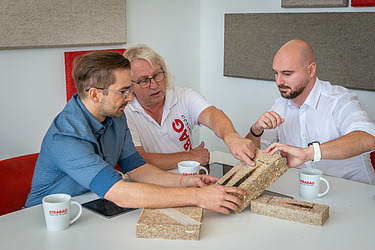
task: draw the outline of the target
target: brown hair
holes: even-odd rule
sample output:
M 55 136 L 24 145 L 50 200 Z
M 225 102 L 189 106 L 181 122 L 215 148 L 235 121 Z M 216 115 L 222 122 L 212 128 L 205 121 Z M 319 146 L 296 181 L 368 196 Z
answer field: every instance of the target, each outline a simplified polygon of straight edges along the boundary
M 72 75 L 74 79 L 75 84 L 78 91 L 78 95 L 82 98 L 86 96 L 85 90 L 91 87 L 106 88 L 115 83 L 116 79 L 112 71 L 119 70 L 123 70 L 127 69 L 130 70 L 130 64 L 129 60 L 125 58 L 122 54 L 116 52 L 106 51 L 93 51 L 82 55 L 75 58 L 73 65 Z

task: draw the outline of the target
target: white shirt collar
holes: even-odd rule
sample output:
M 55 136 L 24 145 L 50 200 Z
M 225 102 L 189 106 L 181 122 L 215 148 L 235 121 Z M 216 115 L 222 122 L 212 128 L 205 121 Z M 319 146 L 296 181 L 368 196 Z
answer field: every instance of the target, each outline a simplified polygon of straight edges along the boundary
M 313 108 L 316 109 L 317 105 L 318 102 L 321 94 L 322 88 L 322 84 L 316 76 L 316 80 L 313 88 L 306 99 L 304 103 L 304 104 L 308 105 Z
M 163 117 L 168 114 L 170 109 L 177 103 L 177 98 L 174 87 L 170 88 L 172 89 L 167 89 L 166 92 L 165 102 L 164 104 Z M 139 101 L 136 96 L 133 96 L 133 100 L 132 102 L 128 104 L 129 109 L 133 111 L 133 112 L 137 112 L 141 113 L 146 116 L 148 116 L 144 109 L 141 105 Z
M 322 89 L 322 84 L 318 78 L 316 76 L 316 80 L 314 86 L 310 92 L 308 96 L 304 102 L 301 107 L 305 105 L 307 105 L 315 109 L 316 109 L 318 101 L 320 97 Z M 298 108 L 298 107 L 293 100 L 290 99 L 288 104 L 294 107 Z

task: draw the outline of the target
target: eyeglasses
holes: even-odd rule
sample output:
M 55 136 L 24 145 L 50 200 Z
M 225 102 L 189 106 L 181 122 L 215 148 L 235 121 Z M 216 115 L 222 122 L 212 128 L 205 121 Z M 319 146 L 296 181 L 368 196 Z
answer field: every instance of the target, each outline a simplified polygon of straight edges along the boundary
M 100 89 L 98 90 L 113 92 L 118 93 L 126 96 L 123 97 L 126 99 L 128 98 L 130 93 L 131 93 L 131 87 L 130 87 L 124 91 L 109 90 L 109 89 L 102 88 L 96 87 L 91 87 L 93 88 Z M 89 89 L 85 89 L 86 93 L 87 92 L 92 88 L 87 88 Z
M 156 83 L 158 83 L 164 80 L 165 76 L 165 71 L 162 71 L 149 78 L 144 78 L 137 82 L 136 81 L 132 81 L 132 82 L 137 84 L 142 88 L 148 88 L 150 86 L 152 78 Z

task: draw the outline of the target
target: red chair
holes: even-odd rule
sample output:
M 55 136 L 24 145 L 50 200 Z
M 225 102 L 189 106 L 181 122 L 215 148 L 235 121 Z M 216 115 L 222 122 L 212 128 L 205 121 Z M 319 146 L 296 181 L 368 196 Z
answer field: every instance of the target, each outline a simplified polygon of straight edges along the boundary
M 373 151 L 372 153 L 371 151 L 370 157 L 372 165 L 375 171 L 375 151 Z
M 22 209 L 27 199 L 27 197 L 31 189 L 31 184 L 33 176 L 35 166 L 39 153 L 35 153 L 7 159 L 0 161 L 0 216 L 9 213 Z

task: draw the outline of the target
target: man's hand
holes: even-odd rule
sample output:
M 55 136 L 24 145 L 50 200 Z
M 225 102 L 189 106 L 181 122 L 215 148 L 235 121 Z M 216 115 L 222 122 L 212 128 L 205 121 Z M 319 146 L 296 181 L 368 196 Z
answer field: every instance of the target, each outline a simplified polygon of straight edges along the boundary
M 183 176 L 181 180 L 181 187 L 200 187 L 199 189 L 195 189 L 197 197 L 197 206 L 213 211 L 218 212 L 224 214 L 229 214 L 231 210 L 235 211 L 241 203 L 240 199 L 232 194 L 236 193 L 241 195 L 245 195 L 245 193 L 242 189 L 235 187 L 229 187 L 225 186 L 213 185 L 220 179 L 218 178 L 206 175 L 197 175 L 193 176 Z
M 232 123 L 222 110 L 220 110 L 213 106 L 210 106 L 201 112 L 198 118 L 198 122 L 204 125 L 210 129 L 220 138 L 224 140 L 234 157 L 249 164 L 249 165 L 253 166 L 256 164 L 251 160 L 255 155 L 255 145 L 251 140 L 242 138 L 236 131 Z
M 301 165 L 307 161 L 309 161 L 313 159 L 313 154 L 314 154 L 312 146 L 305 148 L 301 148 L 288 145 L 276 142 L 267 147 L 263 152 L 268 153 L 272 155 L 279 151 L 282 157 L 286 158 L 287 162 L 287 166 L 290 168 L 295 167 L 297 167 Z
M 271 112 L 265 112 L 257 121 L 252 127 L 252 131 L 257 135 L 259 135 L 262 133 L 264 129 L 274 129 L 279 126 L 284 122 L 284 119 L 277 113 L 273 111 L 269 111 Z
M 199 162 L 201 166 L 205 166 L 209 164 L 210 156 L 208 149 L 204 148 L 205 144 L 203 141 L 202 141 L 200 145 L 187 153 L 191 154 L 190 155 L 192 159 L 191 160 Z
M 215 185 L 210 185 L 212 186 L 207 186 L 196 190 L 198 206 L 206 209 L 224 214 L 229 214 L 231 210 L 235 211 L 241 204 L 241 202 L 239 198 L 233 195 L 234 193 L 242 195 L 245 195 L 245 193 L 242 189 L 235 187 L 231 187 Z
M 252 141 L 246 138 L 241 138 L 238 134 L 234 134 L 229 138 L 225 138 L 225 141 L 229 149 L 234 157 L 239 160 L 245 162 L 251 166 L 255 166 L 255 164 L 251 159 L 255 158 L 255 153 L 256 147 Z
M 182 187 L 202 187 L 215 184 L 219 179 L 219 178 L 206 175 L 191 175 L 189 176 L 183 176 L 180 182 L 181 182 L 180 185 Z

